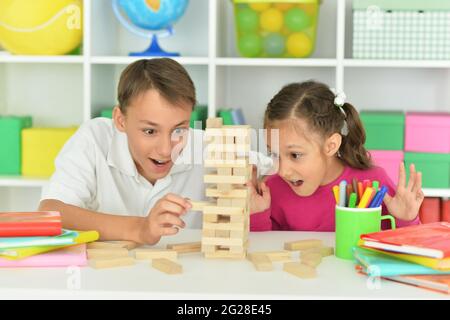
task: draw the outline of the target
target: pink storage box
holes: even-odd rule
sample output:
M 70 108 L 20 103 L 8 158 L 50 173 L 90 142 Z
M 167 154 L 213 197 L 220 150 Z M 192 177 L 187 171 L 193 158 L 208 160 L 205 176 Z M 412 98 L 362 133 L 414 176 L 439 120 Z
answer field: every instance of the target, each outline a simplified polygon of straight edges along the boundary
M 405 151 L 414 152 L 443 153 L 450 153 L 450 113 L 407 113 L 405 123 Z
M 384 168 L 388 176 L 392 181 L 396 185 L 398 181 L 398 173 L 400 164 L 404 159 L 404 151 L 388 151 L 372 150 L 368 152 L 370 152 L 374 165 Z

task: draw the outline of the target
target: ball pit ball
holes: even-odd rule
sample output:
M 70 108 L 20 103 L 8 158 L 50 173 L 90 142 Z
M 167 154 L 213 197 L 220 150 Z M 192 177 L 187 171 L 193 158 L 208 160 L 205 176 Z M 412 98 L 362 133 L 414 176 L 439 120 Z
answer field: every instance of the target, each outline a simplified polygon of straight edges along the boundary
M 243 35 L 239 38 L 238 43 L 239 50 L 242 55 L 246 57 L 255 57 L 259 55 L 262 51 L 263 44 L 262 41 L 261 37 L 254 33 L 250 33 L 252 34 L 247 34 Z
M 288 54 L 294 57 L 304 57 L 310 54 L 312 50 L 313 46 L 313 44 L 311 40 L 306 34 L 301 32 L 297 32 L 290 35 L 287 40 L 286 45 L 287 50 Z
M 299 8 L 292 8 L 285 13 L 285 17 L 284 18 L 286 27 L 293 32 L 298 32 L 303 30 L 311 25 L 312 21 L 311 17 L 303 10 Z
M 236 19 L 238 26 L 239 30 L 243 32 L 254 32 L 258 30 L 259 26 L 259 14 L 253 10 L 247 7 L 248 8 L 238 10 L 237 13 Z
M 260 20 L 260 25 L 263 30 L 269 32 L 278 32 L 282 29 L 284 22 L 284 17 L 282 12 L 281 11 L 274 8 L 269 8 L 271 9 L 266 10 L 261 13 Z
M 251 9 L 255 10 L 260 12 L 268 9 L 272 6 L 271 5 L 270 3 L 250 3 L 249 5 Z
M 285 37 L 277 33 L 269 33 L 264 39 L 264 47 L 265 53 L 269 56 L 274 57 L 278 57 L 284 55 L 285 51 Z

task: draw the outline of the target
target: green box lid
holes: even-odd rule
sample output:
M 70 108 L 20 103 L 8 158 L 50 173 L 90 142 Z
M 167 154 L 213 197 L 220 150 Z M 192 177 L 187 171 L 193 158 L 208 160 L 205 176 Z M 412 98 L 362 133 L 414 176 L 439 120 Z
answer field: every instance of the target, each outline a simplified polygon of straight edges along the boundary
M 30 116 L 0 116 L 0 121 L 4 123 L 6 122 L 20 124 L 21 127 L 23 127 L 27 128 L 32 126 L 32 117 Z
M 378 7 L 384 10 L 391 10 L 414 11 L 425 10 L 429 11 L 446 10 L 450 10 L 450 1 L 444 0 L 392 0 L 353 0 L 353 9 L 360 10 L 365 10 L 372 6 Z
M 426 161 L 443 162 L 449 162 L 450 165 L 450 154 L 448 153 L 421 153 L 405 152 L 404 160 L 408 162 L 422 162 Z
M 405 121 L 405 113 L 398 111 L 371 111 L 361 111 L 360 116 L 361 120 L 366 124 L 385 124 L 404 125 Z

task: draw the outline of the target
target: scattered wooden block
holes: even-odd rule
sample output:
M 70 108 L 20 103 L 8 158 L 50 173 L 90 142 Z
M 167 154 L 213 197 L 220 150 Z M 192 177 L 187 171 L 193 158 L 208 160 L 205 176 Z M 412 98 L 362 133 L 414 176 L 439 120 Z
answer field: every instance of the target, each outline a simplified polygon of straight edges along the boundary
M 265 255 L 258 254 L 254 255 L 249 255 L 249 258 L 252 263 L 257 271 L 265 272 L 274 270 L 273 269 L 273 265 L 270 259 Z
M 123 248 L 110 248 L 108 249 L 87 249 L 87 253 L 88 259 L 111 258 L 120 257 L 128 257 L 129 253 L 127 249 Z
M 161 259 L 153 259 L 152 262 L 152 267 L 160 271 L 170 275 L 175 274 L 181 274 L 183 269 L 181 265 L 175 262 L 168 259 L 163 258 Z
M 316 269 L 310 266 L 303 264 L 299 262 L 286 262 L 288 263 L 284 263 L 283 268 L 284 271 L 303 279 L 308 279 L 315 278 L 317 275 Z
M 264 255 L 268 257 L 271 262 L 287 262 L 292 261 L 291 251 L 281 250 L 283 251 L 262 251 L 249 253 L 249 256 Z
M 314 248 L 318 248 L 323 246 L 323 244 L 322 240 L 314 239 L 308 239 L 306 240 L 301 240 L 297 241 L 285 242 L 284 247 L 285 250 L 295 251 L 300 250 L 305 250 Z
M 334 255 L 334 248 L 332 247 L 322 247 L 320 248 L 315 248 L 304 250 L 300 252 L 300 256 L 301 256 L 305 254 L 313 252 L 317 252 L 321 254 L 323 258 L 329 256 Z
M 311 267 L 315 268 L 321 263 L 322 259 L 322 254 L 319 252 L 308 252 L 310 253 L 302 254 L 301 259 L 301 263 L 302 263 Z
M 237 259 L 241 260 L 246 258 L 246 252 L 237 253 L 233 253 L 227 250 L 216 250 L 213 252 L 204 251 L 205 253 L 205 258 L 212 259 Z
M 120 243 L 113 242 L 109 242 L 97 241 L 96 242 L 92 242 L 87 244 L 87 249 L 109 249 L 120 248 L 124 248 L 124 245 Z
M 169 260 L 176 261 L 178 256 L 178 252 L 172 250 L 156 249 L 139 249 L 135 250 L 135 257 L 137 260 L 158 259 L 164 258 Z
M 201 252 L 201 247 L 202 243 L 200 242 L 192 242 L 190 243 L 184 243 L 172 244 L 168 244 L 166 248 L 169 249 L 176 251 L 179 254 L 197 252 Z
M 89 261 L 91 267 L 95 268 L 96 269 L 101 269 L 119 267 L 134 265 L 135 263 L 134 259 L 131 257 L 117 257 L 113 258 L 95 259 Z

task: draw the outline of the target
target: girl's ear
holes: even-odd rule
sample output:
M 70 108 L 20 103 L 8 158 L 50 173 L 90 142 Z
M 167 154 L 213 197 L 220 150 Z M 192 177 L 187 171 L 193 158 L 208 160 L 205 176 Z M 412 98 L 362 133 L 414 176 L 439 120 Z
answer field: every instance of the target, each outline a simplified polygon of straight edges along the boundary
M 125 132 L 125 116 L 122 112 L 118 106 L 115 106 L 113 110 L 112 117 L 115 125 L 117 129 L 121 132 Z
M 342 142 L 342 137 L 340 134 L 336 133 L 333 133 L 325 142 L 324 147 L 324 151 L 327 156 L 333 156 L 338 152 Z

